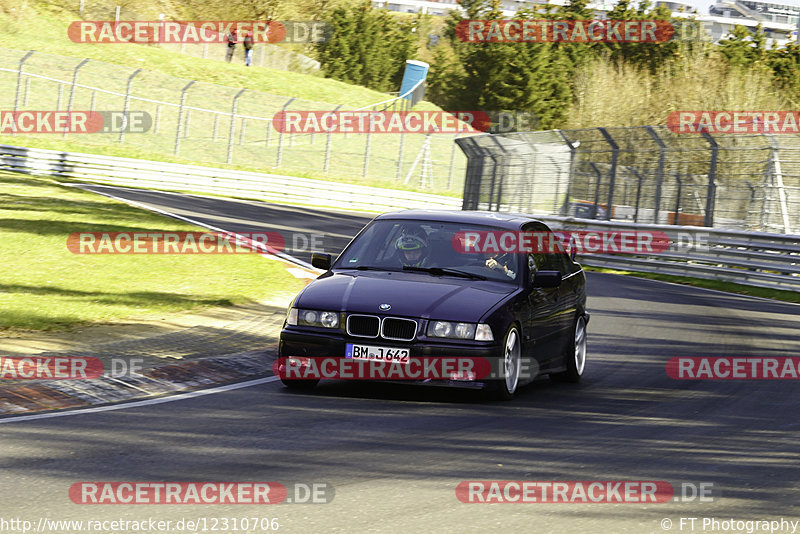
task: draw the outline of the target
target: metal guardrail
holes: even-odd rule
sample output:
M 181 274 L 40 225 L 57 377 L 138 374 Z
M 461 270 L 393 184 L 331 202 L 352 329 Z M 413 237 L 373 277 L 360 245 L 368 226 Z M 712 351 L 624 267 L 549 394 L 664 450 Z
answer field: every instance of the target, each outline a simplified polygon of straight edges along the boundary
M 29 174 L 46 175 L 98 183 L 172 191 L 208 193 L 274 202 L 369 211 L 387 211 L 410 208 L 460 209 L 462 199 L 437 195 L 278 175 L 126 158 L 0 145 L 0 169 Z
M 553 230 L 614 231 L 659 231 L 667 234 L 672 244 L 664 253 L 642 254 L 579 254 L 577 261 L 591 266 L 633 271 L 648 272 L 724 281 L 773 289 L 800 291 L 800 235 L 789 235 L 670 225 L 646 225 L 631 223 L 602 221 L 553 216 L 540 216 L 536 218 L 548 223 Z

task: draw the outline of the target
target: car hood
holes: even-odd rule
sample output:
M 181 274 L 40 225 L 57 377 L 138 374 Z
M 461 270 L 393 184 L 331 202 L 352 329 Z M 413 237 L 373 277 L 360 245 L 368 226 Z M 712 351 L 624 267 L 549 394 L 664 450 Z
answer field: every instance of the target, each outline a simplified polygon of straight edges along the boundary
M 443 319 L 465 322 L 477 322 L 492 308 L 509 295 L 520 289 L 516 286 L 507 283 L 434 276 L 426 273 L 380 272 L 360 272 L 356 274 L 337 273 L 317 279 L 304 289 L 295 301 L 295 307 L 312 309 L 398 316 Z M 382 304 L 389 304 L 392 309 L 384 311 L 378 307 Z

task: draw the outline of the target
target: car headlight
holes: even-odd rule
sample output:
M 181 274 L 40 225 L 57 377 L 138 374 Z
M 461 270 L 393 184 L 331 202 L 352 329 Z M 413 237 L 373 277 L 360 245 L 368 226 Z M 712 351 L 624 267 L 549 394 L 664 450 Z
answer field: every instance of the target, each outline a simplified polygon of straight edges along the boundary
M 427 334 L 430 337 L 437 337 L 459 339 L 475 339 L 476 327 L 478 325 L 471 323 L 459 323 L 443 321 L 430 321 L 428 325 Z
M 298 326 L 311 326 L 329 328 L 338 328 L 340 324 L 340 316 L 338 312 L 328 311 L 306 310 L 302 309 L 292 308 L 287 315 L 287 325 Z
M 478 324 L 475 337 L 475 340 L 482 341 L 494 341 L 493 334 L 491 328 L 488 324 Z

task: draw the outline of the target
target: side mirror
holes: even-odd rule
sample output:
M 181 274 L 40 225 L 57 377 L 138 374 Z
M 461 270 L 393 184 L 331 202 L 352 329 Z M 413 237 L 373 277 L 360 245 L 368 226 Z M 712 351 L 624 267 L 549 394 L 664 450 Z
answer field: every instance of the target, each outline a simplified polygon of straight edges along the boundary
M 327 271 L 330 270 L 331 264 L 331 255 L 322 253 L 312 253 L 311 263 L 313 267 Z
M 540 271 L 535 274 L 532 283 L 533 287 L 551 288 L 560 286 L 563 277 L 559 271 Z

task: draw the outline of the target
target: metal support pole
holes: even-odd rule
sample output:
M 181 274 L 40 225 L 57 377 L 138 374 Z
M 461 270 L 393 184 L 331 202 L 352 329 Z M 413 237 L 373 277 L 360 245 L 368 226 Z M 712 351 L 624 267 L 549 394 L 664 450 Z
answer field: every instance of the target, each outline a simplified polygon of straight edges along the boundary
M 217 141 L 218 129 L 219 115 L 215 113 L 214 118 L 212 130 L 212 141 L 215 142 Z
M 23 107 L 26 107 L 28 104 L 31 78 L 26 76 L 25 81 L 25 86 L 23 98 Z
M 452 187 L 453 176 L 454 168 L 454 164 L 456 152 L 456 145 L 454 136 L 452 145 L 448 177 L 447 188 L 448 192 Z
M 701 133 L 711 147 L 711 159 L 709 169 L 709 174 L 707 187 L 706 210 L 704 221 L 704 226 L 713 228 L 716 191 L 716 177 L 719 147 L 715 139 L 705 129 Z
M 61 111 L 63 96 L 63 84 L 59 83 L 58 85 L 56 109 Z
M 246 126 L 246 120 L 247 119 L 243 118 L 242 119 L 239 138 L 239 145 L 243 145 L 245 140 Z
M 678 225 L 680 209 L 682 188 L 682 181 L 679 173 L 675 173 L 675 177 L 678 185 L 677 189 L 676 200 L 675 212 L 673 224 Z
M 664 171 L 667 147 L 663 140 L 659 137 L 656 131 L 650 126 L 644 127 L 659 147 L 659 160 L 657 170 L 654 204 L 654 215 L 653 224 L 659 224 L 659 214 L 662 192 L 662 188 L 664 176 Z
M 399 148 L 397 164 L 396 180 L 400 181 L 402 174 L 402 167 L 403 157 L 404 143 L 405 133 L 401 130 L 399 144 Z
M 161 113 L 161 105 L 156 105 L 156 109 L 154 123 L 153 134 L 157 134 L 159 133 L 159 129 Z
M 176 130 L 174 149 L 174 155 L 178 156 L 179 152 L 181 135 L 182 131 L 183 121 L 183 117 L 186 95 L 188 90 L 197 80 L 192 80 L 182 89 L 179 107 L 179 111 Z
M 570 149 L 570 163 L 569 180 L 567 185 L 567 189 L 561 215 L 564 216 L 569 216 L 569 205 L 573 186 L 575 167 L 575 160 L 577 148 L 580 144 L 579 141 L 574 143 L 566 136 L 562 130 L 556 130 Z
M 248 90 L 244 87 L 235 95 L 232 101 L 232 107 L 228 141 L 228 146 L 226 162 L 228 164 L 232 164 L 233 154 L 233 148 L 235 129 L 235 125 L 237 105 L 239 97 Z
M 591 210 L 591 219 L 597 219 L 597 214 L 599 201 L 600 187 L 602 179 L 602 173 L 594 162 L 589 162 L 589 164 L 595 172 L 597 179 L 595 189 L 594 203 Z
M 643 177 L 636 169 L 635 167 L 629 167 L 629 168 L 637 178 L 638 182 L 636 196 L 635 209 L 634 218 L 634 222 L 638 222 L 638 218 L 640 206 L 640 201 L 642 189 Z
M 329 168 L 331 147 L 332 137 L 332 132 L 329 131 L 327 135 L 325 156 L 324 163 L 324 173 L 328 173 Z M 343 106 L 339 104 L 333 111 L 334 114 Z M 402 134 L 401 136 L 401 144 L 402 142 Z
M 364 177 L 366 177 L 368 172 L 370 149 L 371 134 L 369 129 L 366 134 L 366 141 L 365 148 L 364 161 L 362 175 Z
M 69 96 L 67 108 L 68 116 L 72 110 L 74 99 L 74 95 L 76 87 L 78 74 L 79 69 L 91 60 L 87 58 L 81 61 L 75 68 L 73 72 L 72 83 Z M 68 127 L 64 130 L 63 136 L 65 137 L 68 131 Z
M 124 103 L 123 114 L 123 125 L 121 129 L 119 138 L 119 142 L 122 143 L 124 139 L 124 136 L 128 121 L 129 103 L 132 84 L 134 79 L 143 69 L 138 69 L 130 75 L 127 81 L 126 91 Z
M 96 100 L 96 90 L 92 90 L 92 92 L 90 102 L 90 111 L 94 111 L 95 110 Z
M 185 119 L 183 129 L 183 138 L 187 138 L 188 136 L 188 132 L 190 124 L 191 110 L 187 108 L 185 115 Z
M 601 133 L 612 148 L 612 155 L 611 168 L 609 172 L 609 188 L 605 220 L 610 220 L 613 209 L 613 200 L 617 166 L 619 151 L 619 146 L 610 135 L 605 128 L 597 128 Z
M 778 197 L 781 210 L 782 222 L 785 234 L 791 234 L 792 232 L 789 216 L 789 208 L 785 188 L 781 166 L 781 162 L 779 154 L 779 144 L 774 136 L 770 134 L 771 156 L 771 173 L 778 191 Z M 800 18 L 798 24 L 800 27 Z
M 29 51 L 21 58 L 18 67 L 18 75 L 16 87 L 16 91 L 14 103 L 14 112 L 16 113 L 18 110 L 21 85 L 21 82 L 23 74 L 23 67 L 24 63 L 35 51 Z
M 276 163 L 276 167 L 280 167 L 282 159 L 283 149 L 283 139 L 285 127 L 287 121 L 284 120 L 284 124 L 280 130 L 279 135 L 277 154 Z M 285 120 L 285 112 L 287 108 L 296 98 L 292 97 L 286 102 L 282 108 L 282 116 Z

